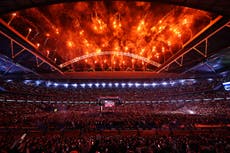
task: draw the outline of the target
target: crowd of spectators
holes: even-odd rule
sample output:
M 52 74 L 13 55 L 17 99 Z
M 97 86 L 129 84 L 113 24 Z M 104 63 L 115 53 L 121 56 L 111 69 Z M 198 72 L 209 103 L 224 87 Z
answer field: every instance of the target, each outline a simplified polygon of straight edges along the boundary
M 31 83 L 26 83 L 22 81 L 2 82 L 3 86 L 5 87 L 7 91 L 18 94 L 18 93 L 22 94 L 26 94 L 27 99 L 36 99 L 37 96 L 41 100 L 68 101 L 96 101 L 99 97 L 104 96 L 117 96 L 124 100 L 134 101 L 141 100 L 161 100 L 180 99 L 189 98 L 194 96 L 195 93 L 197 98 L 212 98 L 221 95 L 222 97 L 227 95 L 224 94 L 230 95 L 229 93 L 221 91 L 222 92 L 217 92 L 215 89 L 215 93 L 209 94 L 207 93 L 213 92 L 214 88 L 221 86 L 221 81 L 214 81 L 202 80 L 194 82 L 191 81 L 187 81 L 183 83 L 178 83 L 174 84 L 166 83 L 169 85 L 157 85 L 153 87 L 152 84 L 148 87 L 128 87 L 128 85 L 125 87 L 120 86 L 116 88 L 114 85 L 116 81 L 112 82 L 113 87 L 92 87 L 94 88 L 87 87 L 87 83 L 85 83 L 86 87 L 84 88 L 79 85 L 82 83 L 78 83 L 78 88 L 73 87 L 70 82 L 68 87 L 63 86 L 63 83 L 57 83 L 53 85 L 47 86 L 47 81 L 37 86 L 35 81 Z M 143 83 L 147 83 L 151 84 L 152 81 L 142 81 Z M 133 81 L 133 86 L 135 86 L 135 81 Z M 161 83 L 163 82 L 159 81 Z M 186 97 L 183 96 L 186 95 Z
M 123 104 L 110 108 L 105 107 L 97 104 L 80 104 L 48 103 L 8 102 L 0 102 L 0 109 L 1 119 L 0 126 L 3 127 L 15 127 L 19 128 L 24 127 L 35 127 L 44 130 L 54 129 L 58 130 L 63 129 L 67 129 L 89 131 L 109 129 L 147 129 L 178 128 L 183 129 L 194 128 L 196 124 L 206 124 L 210 125 L 217 124 L 225 126 L 230 123 L 229 116 L 230 109 L 228 101 L 212 102 L 166 103 L 138 104 Z
M 213 134 L 205 135 L 200 134 L 196 135 L 186 135 L 182 136 L 176 135 L 165 136 L 159 135 L 144 136 L 132 135 L 116 135 L 106 136 L 102 135 L 86 136 L 75 136 L 55 135 L 33 136 L 27 135 L 23 138 L 16 136 L 12 136 L 0 137 L 0 146 L 2 153 L 13 152 L 40 153 L 44 152 L 49 153 L 110 153 L 229 153 L 230 149 L 229 138 L 223 135 L 217 134 Z
M 184 86 L 170 86 L 167 88 L 160 87 L 152 88 L 84 88 L 69 88 L 61 87 L 59 88 L 42 86 L 38 86 L 15 81 L 11 82 L 0 82 L 6 91 L 1 93 L 0 98 L 0 132 L 6 129 L 29 130 L 41 131 L 44 135 L 35 136 L 29 134 L 24 138 L 12 135 L 12 131 L 7 135 L 0 135 L 0 147 L 3 152 L 17 151 L 29 153 L 44 152 L 67 152 L 74 151 L 83 153 L 85 152 L 110 153 L 153 153 L 157 152 L 178 153 L 193 153 L 208 152 L 225 153 L 229 152 L 229 139 L 228 135 L 219 135 L 214 133 L 209 135 L 185 135 L 181 136 L 177 135 L 164 136 L 160 135 L 142 136 L 121 135 L 115 136 L 83 136 L 88 133 L 93 132 L 102 132 L 105 130 L 114 130 L 118 131 L 125 130 L 151 130 L 159 132 L 163 130 L 167 130 L 173 133 L 174 130 L 194 130 L 207 126 L 215 126 L 221 129 L 228 129 L 230 122 L 230 94 L 221 89 L 219 81 L 208 82 L 207 80 Z M 98 99 L 105 96 L 119 97 L 123 102 L 113 107 L 106 107 L 99 102 Z M 47 135 L 52 131 L 58 131 L 64 133 L 68 131 L 80 131 L 81 135 L 77 136 L 55 135 Z
M 188 128 L 195 127 L 196 124 L 218 124 L 225 125 L 229 123 L 229 118 L 230 106 L 229 102 L 230 94 L 224 91 L 220 88 L 217 90 L 213 89 L 220 85 L 220 81 L 201 80 L 203 81 L 187 81 L 185 85 L 163 87 L 149 88 L 82 88 L 48 87 L 41 85 L 36 86 L 34 83 L 27 83 L 20 81 L 1 82 L 7 92 L 0 95 L 1 104 L 0 110 L 1 118 L 0 126 L 5 127 L 38 127 L 43 129 L 56 128 L 93 130 L 110 129 L 153 129 L 167 127 L 182 128 Z M 98 99 L 103 96 L 115 96 L 121 98 L 123 104 L 112 108 L 106 108 L 98 104 Z

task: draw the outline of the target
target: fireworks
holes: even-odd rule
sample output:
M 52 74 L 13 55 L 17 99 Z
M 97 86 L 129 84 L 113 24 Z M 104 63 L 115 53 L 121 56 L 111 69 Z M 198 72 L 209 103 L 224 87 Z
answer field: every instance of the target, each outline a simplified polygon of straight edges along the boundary
M 51 5 L 44 8 L 35 8 L 19 12 L 19 14 L 14 13 L 9 15 L 11 18 L 17 15 L 17 24 L 14 24 L 15 28 L 21 25 L 25 27 L 30 27 L 32 42 L 45 51 L 49 49 L 49 55 L 54 49 L 56 54 L 61 57 L 62 61 L 57 62 L 62 63 L 68 61 L 74 58 L 94 53 L 100 53 L 104 51 L 109 51 L 126 52 L 134 54 L 156 62 L 161 63 L 174 54 L 188 41 L 198 32 L 206 26 L 207 26 L 212 18 L 212 14 L 203 11 L 182 7 L 163 4 L 159 4 L 148 2 L 111 2 L 107 6 L 102 2 L 80 2 L 61 4 Z M 144 69 L 149 66 L 142 61 L 127 57 L 123 55 L 101 55 L 82 60 L 74 64 L 81 66 L 83 70 L 85 66 L 91 68 L 96 64 L 102 67 L 119 67 L 119 69 L 126 69 L 132 67 L 136 67 L 140 66 Z M 36 42 L 42 42 L 42 38 L 48 42 L 39 44 Z M 37 35 L 32 35 L 32 31 L 37 32 Z M 24 22 L 28 18 L 31 22 Z M 153 9 L 158 5 L 159 9 Z

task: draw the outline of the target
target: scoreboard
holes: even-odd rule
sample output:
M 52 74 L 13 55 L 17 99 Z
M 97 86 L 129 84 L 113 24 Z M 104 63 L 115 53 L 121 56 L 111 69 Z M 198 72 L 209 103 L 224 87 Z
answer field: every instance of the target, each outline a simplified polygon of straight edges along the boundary
M 98 103 L 102 106 L 107 107 L 112 107 L 122 104 L 122 102 L 120 98 L 118 97 L 101 97 L 98 99 Z

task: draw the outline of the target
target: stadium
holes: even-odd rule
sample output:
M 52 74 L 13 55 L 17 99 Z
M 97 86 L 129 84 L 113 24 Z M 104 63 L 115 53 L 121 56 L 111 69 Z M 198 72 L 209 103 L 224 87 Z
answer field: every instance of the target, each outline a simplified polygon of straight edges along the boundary
M 230 2 L 223 0 L 156 0 L 152 1 L 146 0 L 135 1 L 125 0 L 88 0 L 84 1 L 72 0 L 2 0 L 0 4 L 0 112 L 0 153 L 122 153 L 230 153 L 230 26 Z

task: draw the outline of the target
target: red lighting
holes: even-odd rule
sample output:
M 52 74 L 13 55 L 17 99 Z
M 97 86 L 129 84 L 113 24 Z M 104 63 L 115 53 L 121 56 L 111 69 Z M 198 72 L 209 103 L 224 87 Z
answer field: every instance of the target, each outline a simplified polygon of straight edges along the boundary
M 161 10 L 151 9 L 160 4 L 153 2 L 142 2 L 141 5 L 137 2 L 114 1 L 110 3 L 110 8 L 103 2 L 86 1 L 88 2 L 83 2 L 67 3 L 45 6 L 43 10 L 35 8 L 20 12 L 20 16 L 26 20 L 19 20 L 24 27 L 32 27 L 36 36 L 31 33 L 30 37 L 35 37 L 37 42 L 42 42 L 41 44 L 37 43 L 36 47 L 55 49 L 57 55 L 61 57 L 64 63 L 78 57 L 82 57 L 86 56 L 92 59 L 79 61 L 74 64 L 81 66 L 86 66 L 94 69 L 96 63 L 103 69 L 107 69 L 103 66 L 111 67 L 116 64 L 116 67 L 124 70 L 131 67 L 138 67 L 142 64 L 144 68 L 150 67 L 147 62 L 143 64 L 142 59 L 146 59 L 161 64 L 177 52 L 187 42 L 196 34 L 208 25 L 213 17 L 212 13 L 179 6 L 175 7 L 165 4 L 161 5 Z M 114 51 L 114 55 L 103 55 L 107 51 Z M 16 16 L 16 13 L 12 13 L 8 16 Z M 153 65 L 150 69 L 156 69 Z M 32 28 L 29 28 L 29 32 L 31 32 Z M 124 51 L 124 55 L 119 53 Z M 31 23 L 25 22 L 29 20 Z

